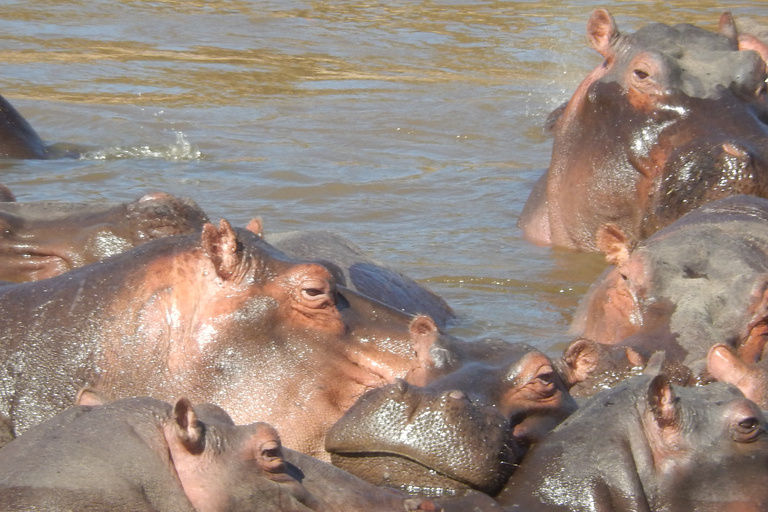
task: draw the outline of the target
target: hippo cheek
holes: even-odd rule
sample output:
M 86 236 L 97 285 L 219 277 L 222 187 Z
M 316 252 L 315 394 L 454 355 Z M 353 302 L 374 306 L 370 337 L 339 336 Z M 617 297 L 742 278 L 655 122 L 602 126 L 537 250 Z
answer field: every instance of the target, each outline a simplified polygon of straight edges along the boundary
M 329 432 L 326 438 L 326 446 L 335 465 L 374 484 L 400 488 L 410 492 L 419 492 L 434 496 L 448 495 L 470 488 L 493 494 L 499 491 L 522 457 L 522 450 L 510 441 L 508 421 L 494 408 L 485 408 L 475 405 L 461 391 L 452 391 L 436 394 L 401 382 L 375 390 L 363 396 Z
M 614 344 L 639 331 L 643 324 L 643 313 L 638 299 L 638 295 L 631 283 L 619 270 L 615 268 L 606 280 L 605 284 L 594 294 L 590 298 L 589 314 L 587 318 L 582 337 L 604 344 Z

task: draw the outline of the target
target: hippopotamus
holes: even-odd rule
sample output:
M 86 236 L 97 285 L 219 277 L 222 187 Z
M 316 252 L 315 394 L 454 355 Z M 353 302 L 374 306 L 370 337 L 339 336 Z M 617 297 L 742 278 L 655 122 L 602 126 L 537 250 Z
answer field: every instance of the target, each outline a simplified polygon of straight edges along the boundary
M 354 290 L 412 315 L 424 314 L 432 318 L 441 329 L 448 327 L 456 318 L 452 309 L 441 297 L 405 275 L 388 267 L 364 253 L 361 248 L 337 233 L 319 230 L 320 231 L 297 231 L 271 234 L 267 233 L 264 238 L 271 244 L 292 257 L 319 262 L 331 271 L 338 284 Z M 260 227 L 252 222 L 248 227 L 259 232 Z
M 525 238 L 535 243 L 586 251 L 600 251 L 603 237 L 616 232 L 636 244 L 689 211 L 712 200 L 740 194 L 768 197 L 768 133 L 766 109 L 766 64 L 752 38 L 740 38 L 732 17 L 724 13 L 719 34 L 687 24 L 650 24 L 629 35 L 620 32 L 613 17 L 602 8 L 591 15 L 587 28 L 588 41 L 606 59 L 584 79 L 568 102 L 552 114 L 549 123 L 554 140 L 550 165 L 533 188 L 518 222 Z
M 177 399 L 173 404 L 146 397 L 125 399 L 104 404 L 98 394 L 96 400 L 86 399 L 29 430 L 0 450 L 0 500 L 5 511 L 47 510 L 52 511 L 86 510 L 96 512 L 136 511 L 171 512 L 272 511 L 276 512 L 343 511 L 358 509 L 378 511 L 434 510 L 431 505 L 421 509 L 423 501 L 382 489 L 346 475 L 304 455 L 283 450 L 277 430 L 263 422 L 237 426 L 223 409 L 211 404 L 194 405 L 186 398 Z
M 0 158 L 9 159 L 47 159 L 67 157 L 75 158 L 80 155 L 76 148 L 70 148 L 60 144 L 47 145 L 30 125 L 21 115 L 4 97 L 0 96 Z
M 427 315 L 413 317 L 337 285 L 331 273 L 323 266 L 289 258 L 249 230 L 232 228 L 225 219 L 217 226 L 205 224 L 200 234 L 159 238 L 109 258 L 42 281 L 0 285 L 0 361 L 0 410 L 16 435 L 59 412 L 71 402 L 78 388 L 87 385 L 114 397 L 149 396 L 168 401 L 184 395 L 194 402 L 215 403 L 227 409 L 238 424 L 264 420 L 282 432 L 286 447 L 327 458 L 322 446 L 326 430 L 367 390 L 404 378 L 418 385 L 431 362 L 430 348 L 444 336 Z
M 654 352 L 663 351 L 668 364 L 681 366 L 674 381 L 690 384 L 708 379 L 706 370 L 708 353 L 713 345 L 722 344 L 733 349 L 748 365 L 760 360 L 764 349 L 768 308 L 768 200 L 752 196 L 734 196 L 709 203 L 689 213 L 643 242 L 631 252 L 625 239 L 615 238 L 609 246 L 609 257 L 616 265 L 606 270 L 594 284 L 574 315 L 571 332 L 575 337 L 611 346 L 625 355 L 624 360 L 632 360 L 631 366 L 640 368 Z
M 760 409 L 730 384 L 718 382 L 698 387 L 677 387 L 663 374 L 636 376 L 594 396 L 532 449 L 497 500 L 506 511 L 569 512 L 606 511 L 690 512 L 753 511 L 765 510 L 768 505 L 768 424 Z
M 0 202 L 0 280 L 19 282 L 48 278 L 97 261 L 153 239 L 165 236 L 200 233 L 208 217 L 194 201 L 164 193 L 152 193 L 129 203 L 99 204 L 49 202 Z
M 459 342 L 448 351 L 436 354 L 436 367 L 425 386 L 412 385 L 403 380 L 371 391 L 362 396 L 328 432 L 325 443 L 333 464 L 372 483 L 433 497 L 460 495 L 470 489 L 493 495 L 500 490 L 531 444 L 538 442 L 554 427 L 577 408 L 567 389 L 591 370 L 590 353 L 575 346 L 559 361 L 554 362 L 544 354 L 525 344 L 486 339 L 473 342 Z

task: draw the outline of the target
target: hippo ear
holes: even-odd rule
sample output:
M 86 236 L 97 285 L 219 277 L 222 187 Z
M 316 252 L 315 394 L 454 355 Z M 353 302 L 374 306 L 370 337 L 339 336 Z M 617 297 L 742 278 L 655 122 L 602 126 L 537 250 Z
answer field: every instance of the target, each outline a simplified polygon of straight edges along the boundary
M 202 235 L 202 245 L 205 252 L 213 264 L 219 277 L 225 280 L 230 279 L 235 273 L 243 257 L 242 251 L 238 251 L 239 245 L 236 234 L 228 221 L 222 218 L 218 229 L 211 224 L 207 223 L 204 225 Z
M 648 392 L 648 404 L 651 412 L 658 426 L 662 432 L 673 432 L 679 424 L 680 420 L 680 412 L 678 407 L 677 400 L 668 377 L 664 374 L 658 374 L 651 382 Z
M 202 426 L 198 421 L 196 414 L 190 401 L 186 398 L 180 398 L 175 404 L 173 410 L 173 416 L 174 432 L 177 438 L 188 451 L 193 454 L 198 454 L 202 452 L 204 447 L 204 439 Z
M 253 218 L 247 225 L 245 229 L 252 232 L 258 236 L 263 238 L 263 221 L 259 218 Z
M 578 338 L 569 344 L 565 351 L 561 360 L 563 364 L 558 365 L 565 380 L 566 384 L 569 388 L 580 382 L 586 380 L 597 367 L 599 362 L 600 354 L 599 346 L 593 341 L 582 338 Z
M 81 405 L 94 406 L 110 404 L 113 400 L 109 396 L 99 391 L 89 387 L 83 387 L 78 392 L 75 399 L 75 405 Z
M 615 41 L 620 35 L 618 28 L 613 18 L 609 12 L 603 9 L 597 9 L 591 14 L 587 27 L 587 34 L 591 47 L 598 51 L 604 58 L 609 59 L 613 57 L 613 52 L 612 47 Z
M 603 226 L 598 230 L 596 237 L 596 244 L 599 251 L 605 254 L 606 260 L 610 265 L 620 266 L 626 263 L 634 247 L 634 243 L 619 226 L 611 223 Z
M 738 49 L 738 31 L 733 17 L 730 12 L 726 11 L 721 14 L 719 21 L 718 30 L 719 34 L 725 36 L 731 43 L 734 51 Z
M 409 326 L 409 329 L 413 343 L 413 348 L 422 367 L 430 367 L 434 365 L 430 350 L 437 340 L 439 333 L 438 329 L 433 319 L 426 315 L 419 315 L 414 317 Z

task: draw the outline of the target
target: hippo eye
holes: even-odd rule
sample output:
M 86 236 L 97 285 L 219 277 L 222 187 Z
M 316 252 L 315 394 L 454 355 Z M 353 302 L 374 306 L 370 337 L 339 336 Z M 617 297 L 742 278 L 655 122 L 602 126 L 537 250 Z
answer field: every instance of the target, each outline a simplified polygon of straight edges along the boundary
M 639 79 L 640 80 L 645 80 L 649 75 L 646 71 L 639 69 L 635 69 L 634 72 L 635 77 Z
M 754 430 L 757 426 L 759 422 L 756 418 L 751 417 L 743 420 L 738 423 L 739 428 L 745 431 L 750 431 Z
M 281 454 L 280 446 L 277 442 L 273 441 L 269 441 L 261 447 L 261 456 L 267 459 L 271 459 L 280 458 Z
M 317 297 L 325 294 L 324 290 L 323 290 L 316 288 L 307 288 L 302 290 L 302 296 L 309 299 L 313 299 Z
M 732 436 L 735 441 L 740 442 L 750 442 L 755 440 L 760 432 L 761 431 L 759 419 L 754 417 L 747 417 L 742 419 L 735 424 L 732 431 Z

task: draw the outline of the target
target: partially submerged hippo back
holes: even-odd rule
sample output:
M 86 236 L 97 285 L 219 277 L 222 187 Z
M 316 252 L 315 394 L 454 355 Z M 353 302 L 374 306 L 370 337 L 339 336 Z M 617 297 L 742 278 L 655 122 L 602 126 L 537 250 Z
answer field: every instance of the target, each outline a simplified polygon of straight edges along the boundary
M 199 233 L 208 217 L 192 199 L 174 197 L 163 192 L 146 195 L 130 203 L 101 204 L 47 202 L 0 202 L 0 280 L 22 282 L 48 278 L 100 260 L 154 239 L 166 236 Z
M 760 409 L 729 384 L 717 383 L 695 388 L 672 387 L 664 375 L 635 377 L 594 397 L 553 431 L 547 438 L 533 448 L 498 499 L 507 511 L 566 512 L 590 512 L 596 510 L 608 512 L 684 512 L 759 511 L 768 508 L 768 425 Z
M 32 127 L 21 115 L 4 97 L 0 96 L 0 158 L 17 159 L 45 159 L 67 157 L 77 157 L 79 152 L 61 147 L 46 145 Z
M 714 199 L 737 194 L 768 196 L 768 129 L 761 118 L 765 119 L 766 96 L 765 91 L 766 66 L 761 56 L 748 45 L 739 45 L 737 31 L 729 16 L 724 16 L 720 35 L 686 24 L 671 26 L 653 23 L 630 35 L 620 33 L 611 15 L 602 9 L 594 12 L 588 23 L 588 36 L 593 47 L 606 58 L 604 63 L 588 75 L 551 126 L 555 138 L 551 163 L 528 199 L 519 222 L 526 238 L 534 242 L 590 251 L 599 250 L 604 230 L 618 231 L 633 242 L 641 240 L 692 209 Z

